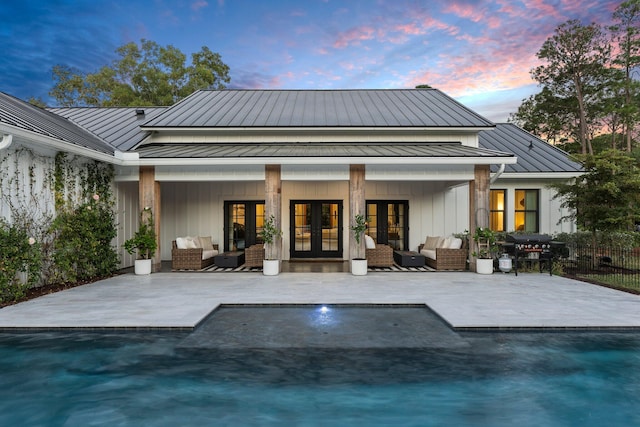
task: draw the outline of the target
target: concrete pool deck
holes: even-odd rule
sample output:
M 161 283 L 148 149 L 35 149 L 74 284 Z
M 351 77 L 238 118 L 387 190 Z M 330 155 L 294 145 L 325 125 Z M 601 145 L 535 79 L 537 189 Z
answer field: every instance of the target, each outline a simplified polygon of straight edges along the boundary
M 586 329 L 640 329 L 640 296 L 565 278 L 536 273 L 479 275 L 467 272 L 373 272 L 365 276 L 353 276 L 348 273 L 282 273 L 277 276 L 264 276 L 259 273 L 205 273 L 161 272 L 146 276 L 124 274 L 0 309 L 0 330 L 111 328 L 188 329 L 194 328 L 221 304 L 425 304 L 453 327 L 460 330 L 489 328 L 514 329 L 567 328 Z

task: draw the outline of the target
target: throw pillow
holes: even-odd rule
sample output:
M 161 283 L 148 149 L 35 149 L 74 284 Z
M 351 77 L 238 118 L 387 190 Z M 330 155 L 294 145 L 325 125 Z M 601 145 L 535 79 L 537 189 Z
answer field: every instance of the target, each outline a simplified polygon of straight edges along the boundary
M 424 247 L 424 249 L 427 249 L 432 250 L 436 248 L 441 238 L 442 237 L 436 236 L 427 236 Z
M 445 238 L 438 247 L 441 248 L 450 248 L 451 242 L 453 238 L 452 236 Z
M 366 249 L 375 249 L 375 242 L 372 237 L 368 235 L 364 235 L 365 241 L 365 245 Z
M 208 237 L 198 237 L 198 239 L 200 243 L 200 247 L 202 247 L 204 251 L 205 250 L 212 250 L 214 249 L 211 236 L 206 236 Z
M 458 238 L 454 237 L 451 241 L 449 248 L 454 249 L 461 249 L 462 247 L 463 242 L 461 238 Z
M 199 244 L 199 241 L 197 245 L 193 237 L 191 237 L 187 236 L 186 238 L 185 236 L 186 244 L 186 248 L 189 249 L 197 249 Z
M 185 241 L 185 239 L 181 237 L 177 237 L 176 240 L 176 245 L 178 249 L 187 249 L 186 239 Z

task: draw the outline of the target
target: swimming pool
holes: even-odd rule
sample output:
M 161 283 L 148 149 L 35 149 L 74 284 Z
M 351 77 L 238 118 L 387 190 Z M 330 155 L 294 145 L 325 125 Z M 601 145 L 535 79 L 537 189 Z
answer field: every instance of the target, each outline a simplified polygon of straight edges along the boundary
M 431 425 L 558 426 L 640 425 L 637 408 L 640 402 L 640 335 L 636 333 L 462 333 L 430 346 L 384 346 L 268 345 L 246 346 L 240 338 L 245 334 L 232 332 L 225 343 L 194 339 L 195 333 L 142 331 L 121 333 L 77 332 L 60 333 L 0 334 L 0 425 L 128 426 L 277 425 L 371 425 L 427 426 Z M 306 317 L 317 320 L 314 327 L 325 338 L 342 323 L 340 317 L 329 318 L 314 314 Z M 238 331 L 260 320 L 265 330 L 275 327 L 262 315 L 236 323 Z M 402 326 L 392 316 L 387 326 L 391 332 Z M 275 330 L 287 329 L 276 322 Z

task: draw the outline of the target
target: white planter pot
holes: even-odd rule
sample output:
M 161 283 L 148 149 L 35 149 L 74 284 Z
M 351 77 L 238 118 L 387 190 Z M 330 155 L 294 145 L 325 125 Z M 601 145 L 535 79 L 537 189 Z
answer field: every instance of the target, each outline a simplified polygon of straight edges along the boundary
M 135 274 L 138 275 L 147 275 L 151 274 L 152 266 L 152 260 L 150 259 L 144 259 L 140 260 L 135 260 L 134 269 Z
M 352 260 L 351 261 L 351 271 L 352 275 L 360 276 L 365 275 L 367 274 L 367 270 L 368 266 L 367 261 L 366 259 L 354 259 Z
M 263 275 L 268 276 L 274 276 L 279 274 L 280 261 L 278 260 L 263 260 Z
M 493 259 L 477 259 L 476 262 L 476 272 L 480 274 L 493 274 L 494 269 L 493 264 Z

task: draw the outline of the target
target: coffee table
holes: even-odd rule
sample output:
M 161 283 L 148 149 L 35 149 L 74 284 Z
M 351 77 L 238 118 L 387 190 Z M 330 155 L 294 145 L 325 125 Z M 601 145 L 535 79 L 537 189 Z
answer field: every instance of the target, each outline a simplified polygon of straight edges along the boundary
M 423 267 L 425 264 L 425 259 L 424 255 L 414 251 L 399 251 L 397 250 L 393 252 L 394 262 L 403 267 Z
M 241 266 L 245 263 L 245 255 L 243 251 L 236 251 L 232 252 L 226 252 L 219 254 L 214 257 L 214 262 L 217 266 L 221 267 L 234 268 Z

